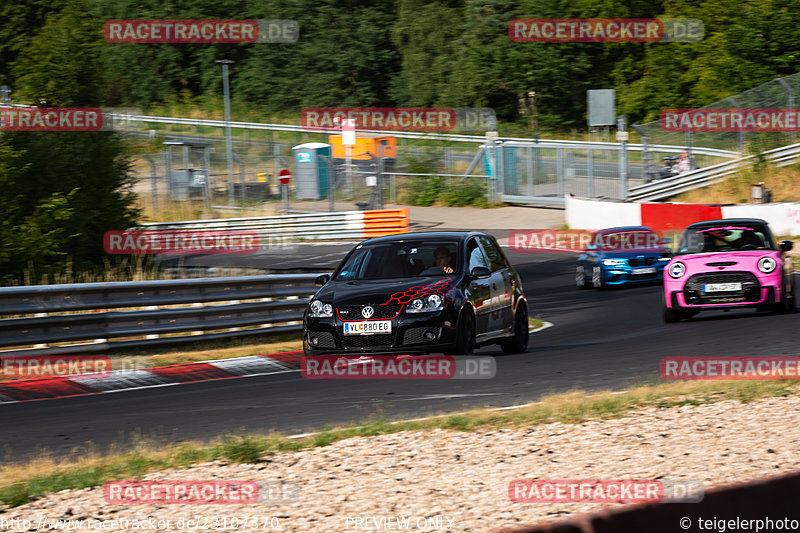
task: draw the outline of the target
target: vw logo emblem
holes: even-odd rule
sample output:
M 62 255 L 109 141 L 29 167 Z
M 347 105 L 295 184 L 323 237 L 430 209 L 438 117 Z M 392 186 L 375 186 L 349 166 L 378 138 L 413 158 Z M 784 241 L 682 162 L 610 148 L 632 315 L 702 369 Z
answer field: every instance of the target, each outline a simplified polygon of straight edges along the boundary
M 373 316 L 374 312 L 374 311 L 373 307 L 369 306 L 365 306 L 362 310 L 362 316 L 367 319 L 368 319 Z

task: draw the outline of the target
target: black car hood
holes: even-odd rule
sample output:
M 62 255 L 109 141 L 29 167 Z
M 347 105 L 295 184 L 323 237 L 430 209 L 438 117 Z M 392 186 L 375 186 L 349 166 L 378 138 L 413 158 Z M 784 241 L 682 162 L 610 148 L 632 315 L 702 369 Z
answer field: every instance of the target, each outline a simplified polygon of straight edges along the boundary
M 330 303 L 335 307 L 358 305 L 379 305 L 389 303 L 406 303 L 415 297 L 436 293 L 443 295 L 456 284 L 454 276 L 418 276 L 420 277 L 372 280 L 330 281 L 318 291 L 315 298 L 325 303 Z

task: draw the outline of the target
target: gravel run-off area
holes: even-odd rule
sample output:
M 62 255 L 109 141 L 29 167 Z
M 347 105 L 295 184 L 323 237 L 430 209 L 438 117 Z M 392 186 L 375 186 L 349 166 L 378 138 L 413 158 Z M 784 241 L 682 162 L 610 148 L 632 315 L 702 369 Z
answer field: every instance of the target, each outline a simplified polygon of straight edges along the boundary
M 275 455 L 255 464 L 204 463 L 189 469 L 165 471 L 146 475 L 146 480 L 244 480 L 262 482 L 281 480 L 299 490 L 293 501 L 246 504 L 112 504 L 105 501 L 102 487 L 61 492 L 0 513 L 0 530 L 13 531 L 35 530 L 41 520 L 69 519 L 128 520 L 126 528 L 107 522 L 104 531 L 134 530 L 134 519 L 147 528 L 155 524 L 146 520 L 173 520 L 157 530 L 209 530 L 213 521 L 237 531 L 337 532 L 344 531 L 428 531 L 485 532 L 504 526 L 533 524 L 607 507 L 618 508 L 624 504 L 542 503 L 515 504 L 509 500 L 508 485 L 514 479 L 649 479 L 702 481 L 706 489 L 800 470 L 800 397 L 760 399 L 747 404 L 731 401 L 693 406 L 641 409 L 612 420 L 592 420 L 577 424 L 552 423 L 528 428 L 466 432 L 439 430 L 427 432 L 411 431 L 372 437 L 351 438 L 324 447 Z M 72 531 L 97 531 L 96 525 L 76 528 Z M 188 519 L 206 527 L 186 528 Z M 18 520 L 33 521 L 33 527 Z M 232 528 L 235 516 L 240 522 Z

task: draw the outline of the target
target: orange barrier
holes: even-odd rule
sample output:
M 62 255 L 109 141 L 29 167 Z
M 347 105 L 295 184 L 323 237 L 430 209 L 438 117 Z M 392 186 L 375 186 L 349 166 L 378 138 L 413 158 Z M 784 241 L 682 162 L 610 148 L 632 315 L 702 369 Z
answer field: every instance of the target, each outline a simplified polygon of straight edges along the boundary
M 364 211 L 363 226 L 363 234 L 365 238 L 369 238 L 382 236 L 399 234 L 408 232 L 409 224 L 409 208 L 401 208 L 399 209 L 394 209 L 372 210 Z

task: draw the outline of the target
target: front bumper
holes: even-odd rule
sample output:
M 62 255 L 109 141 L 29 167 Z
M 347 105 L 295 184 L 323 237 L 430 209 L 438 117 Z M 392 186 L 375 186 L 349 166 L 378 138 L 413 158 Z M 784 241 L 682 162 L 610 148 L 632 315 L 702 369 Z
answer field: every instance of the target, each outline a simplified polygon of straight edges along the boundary
M 602 271 L 604 283 L 608 285 L 619 285 L 629 283 L 662 282 L 663 278 L 663 273 L 664 265 L 656 265 L 649 267 L 610 266 L 603 266 Z M 635 273 L 639 268 L 654 268 L 657 270 L 652 273 Z
M 780 303 L 780 291 L 777 287 L 767 286 L 755 290 L 751 290 L 749 294 L 717 296 L 715 299 L 699 297 L 691 291 L 680 290 L 669 293 L 667 299 L 670 303 L 670 307 L 674 309 L 687 309 L 704 310 L 737 308 L 760 307 Z
M 325 318 L 305 317 L 304 322 L 303 347 L 307 355 L 345 354 L 416 353 L 444 352 L 454 347 L 456 340 L 456 320 L 451 307 L 439 311 L 417 314 L 402 312 L 396 317 L 391 319 L 392 324 L 391 333 L 380 333 L 361 335 L 343 335 L 344 322 L 337 317 Z

